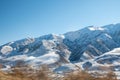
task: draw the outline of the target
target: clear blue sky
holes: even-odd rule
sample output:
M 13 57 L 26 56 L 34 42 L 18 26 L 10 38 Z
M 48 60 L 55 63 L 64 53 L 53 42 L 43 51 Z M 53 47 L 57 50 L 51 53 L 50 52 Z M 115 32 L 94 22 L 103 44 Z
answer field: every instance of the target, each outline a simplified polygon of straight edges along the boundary
M 34 37 L 38 37 L 45 34 L 53 33 L 62 34 L 68 31 L 72 31 L 83 28 L 84 27 L 92 25 L 100 26 L 113 23 L 120 23 L 120 0 L 0 0 L 0 45 L 5 43 L 8 42 L 17 40 L 31 36 Z

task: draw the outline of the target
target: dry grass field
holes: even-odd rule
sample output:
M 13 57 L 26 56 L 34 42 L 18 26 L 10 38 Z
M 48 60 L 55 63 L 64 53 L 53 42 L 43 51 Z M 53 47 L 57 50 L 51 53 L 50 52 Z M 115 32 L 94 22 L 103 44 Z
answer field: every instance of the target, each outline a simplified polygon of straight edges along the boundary
M 101 76 L 100 78 L 101 75 L 97 74 L 99 73 L 94 73 L 98 76 L 93 76 L 93 74 L 89 74 L 87 71 L 83 71 L 71 72 L 64 75 L 64 77 L 59 77 L 54 73 L 47 68 L 46 66 L 42 66 L 39 70 L 34 70 L 30 68 L 26 67 L 17 67 L 13 68 L 11 72 L 4 72 L 0 71 L 0 80 L 117 80 L 116 77 L 116 75 L 114 73 L 110 72 L 105 75 L 102 75 L 102 78 Z

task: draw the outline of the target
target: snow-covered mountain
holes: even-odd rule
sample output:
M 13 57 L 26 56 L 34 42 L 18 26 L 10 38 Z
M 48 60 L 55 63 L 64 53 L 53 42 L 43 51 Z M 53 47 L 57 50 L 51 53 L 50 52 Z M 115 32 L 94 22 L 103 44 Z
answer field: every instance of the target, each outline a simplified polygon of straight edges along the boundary
M 114 25 L 109 25 L 101 27 L 97 27 L 91 26 L 85 28 L 74 32 L 69 32 L 65 34 L 65 37 L 64 42 L 69 48 L 72 53 L 70 57 L 70 60 L 73 61 L 83 61 L 87 59 L 92 59 L 96 57 L 97 56 L 99 56 L 106 52 L 107 52 L 115 48 L 120 46 L 120 24 L 116 24 Z
M 52 65 L 57 64 L 68 63 L 70 62 L 68 58 L 69 58 L 71 52 L 69 51 L 67 46 L 63 43 L 63 38 L 65 38 L 61 35 L 56 35 L 51 34 L 43 36 L 42 36 L 38 38 L 28 38 L 21 40 L 13 42 L 8 43 L 0 47 L 1 60 L 1 64 L 13 66 L 17 63 L 21 61 L 23 61 L 29 65 L 34 66 L 38 66 L 43 64 Z
M 90 70 L 97 69 L 98 69 L 99 66 L 107 66 L 104 64 L 110 65 L 114 65 L 113 67 L 116 67 L 113 69 L 119 69 L 120 65 L 115 65 L 117 64 L 120 62 L 120 38 L 120 24 L 112 24 L 108 25 L 100 27 L 93 26 L 89 26 L 80 30 L 76 31 L 69 32 L 62 35 L 58 35 L 52 34 L 42 36 L 38 38 L 28 38 L 17 41 L 7 43 L 7 44 L 0 46 L 0 64 L 2 64 L 6 66 L 12 66 L 16 65 L 17 62 L 22 61 L 31 66 L 34 67 L 41 66 L 39 65 L 45 64 L 50 65 L 48 66 L 54 67 L 55 70 L 53 71 L 58 71 L 63 69 L 64 68 L 70 69 L 74 69 L 75 65 L 76 65 L 84 69 L 89 68 Z

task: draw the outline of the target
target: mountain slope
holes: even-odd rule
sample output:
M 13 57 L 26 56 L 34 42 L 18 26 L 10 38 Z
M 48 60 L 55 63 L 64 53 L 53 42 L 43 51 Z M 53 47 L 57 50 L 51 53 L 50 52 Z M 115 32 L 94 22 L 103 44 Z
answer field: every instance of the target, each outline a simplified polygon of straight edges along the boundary
M 67 46 L 62 42 L 63 38 L 62 36 L 59 36 L 51 34 L 50 35 L 46 35 L 39 38 L 29 38 L 17 41 L 10 43 L 4 44 L 6 45 L 1 46 L 0 50 L 1 52 L 0 51 L 1 57 L 1 64 L 9 65 L 14 66 L 17 62 L 22 61 L 24 61 L 26 63 L 31 65 L 31 64 L 35 66 L 43 64 L 49 64 L 47 65 L 58 63 L 69 63 L 69 60 L 68 60 L 70 53 L 68 50 Z M 5 62 L 7 63 L 4 63 Z
M 86 59 L 92 59 L 97 56 L 101 56 L 100 55 L 113 49 L 120 46 L 119 39 L 120 39 L 119 35 L 120 29 L 120 25 L 116 24 L 117 25 L 111 25 L 100 27 L 98 27 L 90 26 L 80 30 L 73 32 L 66 33 L 65 36 L 64 42 L 69 48 L 72 53 L 70 57 L 70 60 L 73 61 L 84 61 Z
M 74 67 L 76 64 L 84 69 L 87 67 L 88 68 L 92 69 L 101 65 L 108 64 L 109 59 L 110 61 L 110 63 L 114 65 L 114 62 L 119 62 L 120 58 L 119 57 L 120 55 L 111 55 L 110 51 L 116 48 L 119 48 L 120 46 L 120 24 L 110 24 L 112 25 L 108 25 L 101 27 L 89 26 L 80 30 L 66 33 L 62 35 L 58 35 L 52 34 L 42 36 L 38 38 L 28 38 L 17 41 L 11 42 L 4 45 L 0 46 L 0 64 L 1 64 L 7 67 L 14 66 L 19 62 L 22 61 L 29 65 L 33 67 L 38 67 L 41 65 L 46 64 L 52 67 L 57 71 L 61 70 L 64 66 L 65 67 L 69 69 L 74 69 Z

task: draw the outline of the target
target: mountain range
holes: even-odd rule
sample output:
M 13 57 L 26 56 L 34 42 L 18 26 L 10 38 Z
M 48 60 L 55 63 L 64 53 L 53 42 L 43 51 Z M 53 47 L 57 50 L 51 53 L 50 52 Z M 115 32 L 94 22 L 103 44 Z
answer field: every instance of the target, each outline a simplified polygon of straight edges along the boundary
M 99 27 L 97 26 L 89 26 L 84 28 L 77 31 L 72 31 L 61 35 L 53 34 L 44 35 L 37 38 L 26 38 L 21 40 L 10 42 L 0 46 L 0 64 L 4 65 L 3 66 L 3 69 L 8 69 L 14 66 L 19 62 L 23 62 L 28 65 L 34 68 L 37 68 L 42 65 L 45 64 L 49 66 L 56 72 L 73 70 L 77 69 L 79 66 L 81 69 L 96 70 L 102 70 L 101 66 L 102 67 L 112 67 L 112 70 L 117 71 L 115 70 L 120 71 L 120 23 L 116 24 L 112 24 Z

